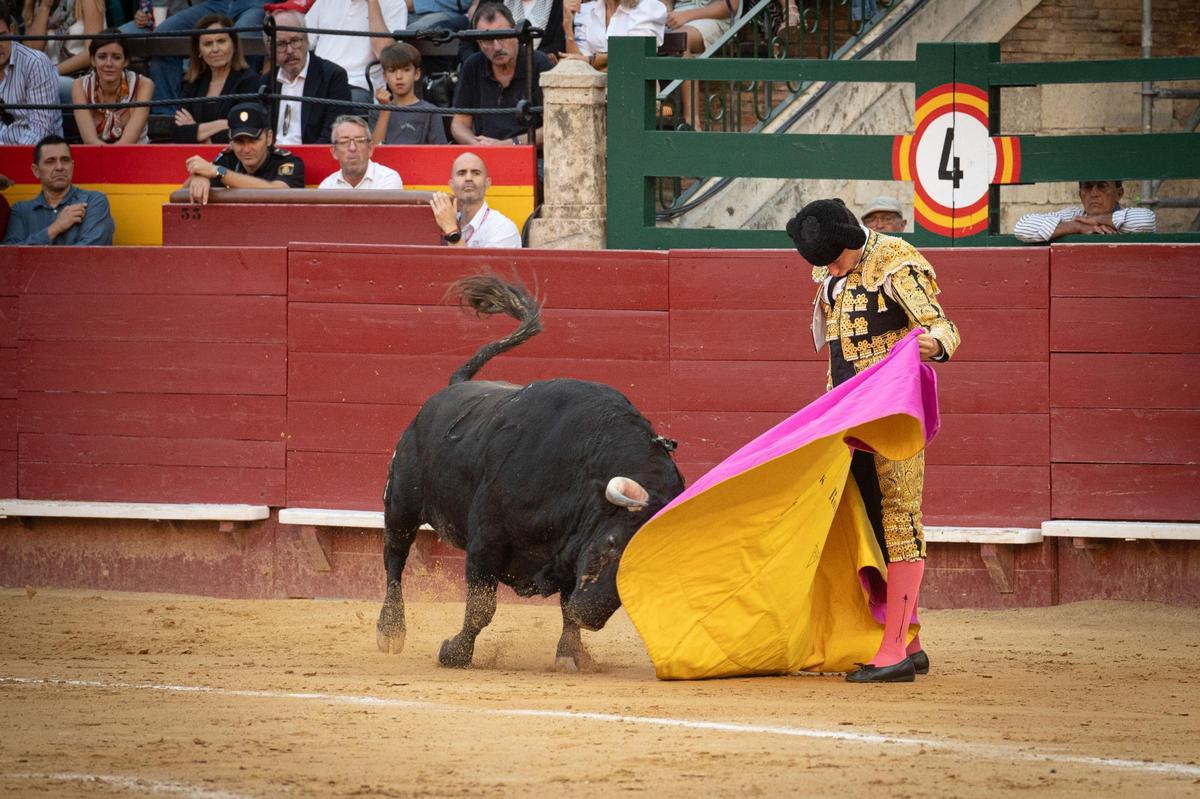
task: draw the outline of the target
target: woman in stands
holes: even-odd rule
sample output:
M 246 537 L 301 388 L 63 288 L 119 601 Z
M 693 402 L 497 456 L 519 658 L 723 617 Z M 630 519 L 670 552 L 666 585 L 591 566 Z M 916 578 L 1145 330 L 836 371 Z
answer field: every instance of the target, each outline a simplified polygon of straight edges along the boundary
M 104 0 L 26 0 L 24 11 L 27 35 L 43 35 L 92 34 L 100 32 L 106 25 Z M 73 76 L 89 68 L 89 43 L 85 38 L 78 39 L 47 41 L 28 41 L 23 43 L 32 48 L 43 50 L 55 65 L 60 77 L 60 101 L 64 103 L 71 102 Z
M 188 68 L 180 92 L 180 107 L 175 116 L 174 142 L 225 143 L 229 141 L 227 117 L 233 106 L 245 100 L 215 99 L 222 95 L 253 94 L 258 91 L 259 77 L 250 70 L 242 54 L 238 37 L 227 33 L 213 33 L 193 36 Z M 197 29 L 234 27 L 233 21 L 226 16 L 213 14 L 202 17 L 196 24 Z
M 149 78 L 128 69 L 129 60 L 125 39 L 102 40 L 92 39 L 88 48 L 92 69 L 73 81 L 71 101 L 76 104 L 99 104 L 151 100 L 155 86 Z M 73 114 L 84 144 L 144 144 L 149 142 L 147 132 L 148 106 L 119 109 L 75 109 Z M 116 28 L 109 28 L 104 33 L 117 33 Z

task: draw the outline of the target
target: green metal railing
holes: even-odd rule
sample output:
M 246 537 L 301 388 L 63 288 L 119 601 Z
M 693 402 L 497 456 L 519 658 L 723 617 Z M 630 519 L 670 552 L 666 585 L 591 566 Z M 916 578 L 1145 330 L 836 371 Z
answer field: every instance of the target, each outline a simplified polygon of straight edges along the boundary
M 1200 58 L 1163 58 L 1061 63 L 1000 63 L 998 44 L 919 44 L 915 60 L 882 62 L 808 59 L 687 59 L 656 57 L 653 41 L 643 38 L 610 39 L 609 96 L 621 101 L 608 103 L 608 246 L 612 248 L 750 248 L 791 246 L 783 231 L 656 228 L 655 181 L 685 175 L 810 179 L 911 180 L 917 185 L 916 232 L 904 236 L 920 246 L 984 246 L 1017 243 L 998 231 L 1000 185 L 1090 179 L 1200 178 L 1200 138 L 1189 133 L 1046 136 L 1003 136 L 999 134 L 1000 88 L 1048 84 L 1200 80 Z M 911 136 L 659 131 L 656 118 L 657 82 L 674 80 L 913 83 L 917 100 L 916 116 L 928 122 Z M 1121 241 L 1200 241 L 1198 234 L 1158 234 L 1146 237 L 1123 235 Z

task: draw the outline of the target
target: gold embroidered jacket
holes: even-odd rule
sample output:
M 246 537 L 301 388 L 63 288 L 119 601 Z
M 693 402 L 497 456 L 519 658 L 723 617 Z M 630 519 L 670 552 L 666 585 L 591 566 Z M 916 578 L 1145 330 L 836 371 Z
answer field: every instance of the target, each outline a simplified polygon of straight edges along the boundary
M 826 267 L 813 268 L 813 280 L 821 285 L 814 303 L 813 327 L 814 345 L 818 351 L 824 342 L 830 345 L 830 386 L 836 385 L 881 360 L 895 344 L 916 327 L 923 327 L 941 344 L 942 352 L 935 360 L 950 360 L 960 341 L 956 326 L 946 316 L 935 298 L 939 292 L 933 267 L 914 247 L 901 239 L 871 231 L 868 236 L 859 264 L 840 282 L 830 277 Z

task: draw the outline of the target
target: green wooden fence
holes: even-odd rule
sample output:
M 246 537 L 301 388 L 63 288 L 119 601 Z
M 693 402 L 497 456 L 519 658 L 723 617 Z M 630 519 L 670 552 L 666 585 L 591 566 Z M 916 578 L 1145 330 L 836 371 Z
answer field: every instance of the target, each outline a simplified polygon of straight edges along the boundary
M 1049 84 L 1200 80 L 1200 58 L 1160 58 L 1058 63 L 999 63 L 999 44 L 919 43 L 915 60 L 882 62 L 802 59 L 686 59 L 657 57 L 653 40 L 647 37 L 610 38 L 607 126 L 607 240 L 609 248 L 767 248 L 792 246 L 783 231 L 656 228 L 654 185 L 657 177 L 688 176 L 887 180 L 913 180 L 915 232 L 904 236 L 919 246 L 989 246 L 1017 244 L 1015 237 L 998 234 L 1000 185 L 1060 181 L 1200 178 L 1200 135 L 1183 133 L 1046 136 L 1005 136 L 999 131 L 1000 88 Z M 912 83 L 916 86 L 913 135 L 780 134 L 656 131 L 655 106 L 656 82 L 677 79 L 723 81 L 814 81 Z M 1122 235 L 1121 241 L 1200 241 L 1200 234 Z

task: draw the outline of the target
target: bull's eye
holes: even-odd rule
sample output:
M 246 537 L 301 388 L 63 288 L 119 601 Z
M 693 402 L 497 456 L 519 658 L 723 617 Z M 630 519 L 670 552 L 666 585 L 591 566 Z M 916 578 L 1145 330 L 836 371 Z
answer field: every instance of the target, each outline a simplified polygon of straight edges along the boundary
M 607 539 L 607 544 L 610 550 L 615 550 L 617 545 L 615 535 L 610 534 Z

